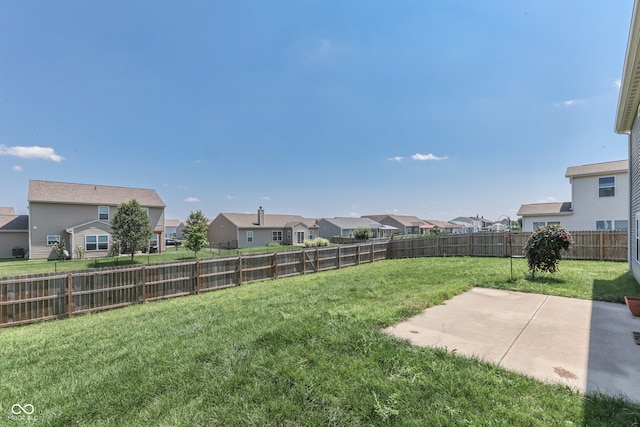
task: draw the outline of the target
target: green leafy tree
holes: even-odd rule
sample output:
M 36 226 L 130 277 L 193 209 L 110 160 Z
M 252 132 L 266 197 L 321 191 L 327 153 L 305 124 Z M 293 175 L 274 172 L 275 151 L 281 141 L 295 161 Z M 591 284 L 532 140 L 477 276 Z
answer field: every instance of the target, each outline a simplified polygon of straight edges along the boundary
M 371 228 L 367 227 L 357 227 L 353 232 L 353 236 L 355 239 L 362 240 L 368 240 L 372 238 L 373 236 L 373 231 Z
M 120 247 L 124 253 L 129 253 L 133 262 L 135 252 L 147 247 L 150 239 L 152 235 L 152 231 L 147 212 L 143 210 L 138 202 L 135 199 L 128 202 L 125 202 L 119 205 L 111 223 L 113 239 L 118 247 Z
M 528 239 L 524 248 L 524 253 L 528 261 L 529 268 L 534 278 L 536 270 L 553 273 L 558 271 L 558 264 L 561 259 L 562 251 L 568 251 L 572 243 L 571 235 L 560 225 L 551 225 L 540 227 L 532 233 Z
M 207 225 L 208 219 L 199 209 L 197 212 L 191 212 L 189 216 L 185 222 L 185 226 L 183 230 L 183 235 L 186 241 L 185 245 L 187 249 L 194 251 L 195 256 L 197 257 L 197 253 L 204 248 L 207 242 Z

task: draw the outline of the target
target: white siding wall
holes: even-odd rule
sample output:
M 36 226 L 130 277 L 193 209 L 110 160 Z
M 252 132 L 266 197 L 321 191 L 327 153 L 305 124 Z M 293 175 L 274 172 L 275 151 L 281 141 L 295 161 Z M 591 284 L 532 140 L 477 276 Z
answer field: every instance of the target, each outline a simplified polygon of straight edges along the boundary
M 572 186 L 572 194 L 573 214 L 569 218 L 567 230 L 596 230 L 596 221 L 601 220 L 628 220 L 629 204 L 629 182 L 628 173 L 618 173 L 616 174 L 605 174 L 597 176 L 579 177 L 573 179 Z M 615 176 L 615 196 L 609 197 L 599 197 L 599 177 Z

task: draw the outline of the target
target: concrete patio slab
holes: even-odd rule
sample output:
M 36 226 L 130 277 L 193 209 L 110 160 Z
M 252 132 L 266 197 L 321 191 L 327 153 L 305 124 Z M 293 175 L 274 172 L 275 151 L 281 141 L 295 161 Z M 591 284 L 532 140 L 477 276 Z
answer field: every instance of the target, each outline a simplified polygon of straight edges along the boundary
M 634 342 L 633 331 L 640 331 L 640 318 L 632 317 L 625 305 L 527 293 L 480 288 L 474 288 L 399 324 L 385 329 L 386 333 L 408 340 L 417 345 L 455 350 L 459 355 L 478 358 L 546 382 L 563 384 L 582 392 L 599 392 L 615 396 L 623 396 L 640 403 L 640 346 Z

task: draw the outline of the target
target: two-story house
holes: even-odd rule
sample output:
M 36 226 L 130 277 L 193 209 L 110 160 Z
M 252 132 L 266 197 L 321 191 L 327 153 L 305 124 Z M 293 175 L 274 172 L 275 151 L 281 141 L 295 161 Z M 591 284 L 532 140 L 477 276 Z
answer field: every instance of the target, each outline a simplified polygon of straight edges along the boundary
M 629 189 L 628 160 L 614 161 L 568 167 L 565 175 L 570 181 L 572 198 L 571 202 L 522 204 L 517 214 L 522 217 L 522 231 L 529 232 L 541 226 L 557 224 L 570 231 L 605 230 L 627 230 L 629 225 L 628 216 L 628 195 Z
M 30 180 L 28 193 L 29 211 L 29 259 L 51 259 L 57 256 L 54 249 L 56 243 L 63 242 L 70 257 L 74 256 L 76 247 L 83 249 L 85 258 L 108 256 L 112 248 L 111 221 L 117 210 L 118 205 L 135 199 L 148 214 L 153 234 L 150 245 L 161 251 L 164 246 L 164 215 L 165 205 L 155 190 L 85 184 Z

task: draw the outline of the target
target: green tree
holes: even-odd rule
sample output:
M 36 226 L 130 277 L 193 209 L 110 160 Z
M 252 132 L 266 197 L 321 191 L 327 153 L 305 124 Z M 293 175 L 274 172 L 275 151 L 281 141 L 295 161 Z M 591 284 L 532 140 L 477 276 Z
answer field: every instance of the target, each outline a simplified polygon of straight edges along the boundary
M 367 227 L 357 227 L 353 232 L 353 236 L 355 239 L 362 240 L 368 240 L 372 238 L 373 236 L 373 231 L 371 228 Z
M 208 219 L 199 209 L 197 212 L 191 212 L 189 216 L 185 222 L 185 226 L 183 230 L 183 235 L 186 241 L 185 245 L 187 249 L 194 251 L 195 256 L 197 257 L 197 253 L 204 248 L 207 242 L 207 225 Z
M 112 229 L 112 233 L 115 244 L 119 246 L 124 253 L 129 253 L 133 262 L 135 252 L 148 246 L 152 233 L 151 227 L 147 212 L 145 212 L 137 201 L 134 199 L 128 202 L 125 202 L 119 205 L 111 223 Z
M 536 270 L 545 271 L 552 273 L 558 271 L 558 264 L 561 259 L 561 252 L 569 249 L 572 243 L 571 235 L 560 225 L 551 225 L 540 227 L 533 232 L 528 239 L 524 248 L 524 253 L 528 261 L 529 268 L 534 278 Z

